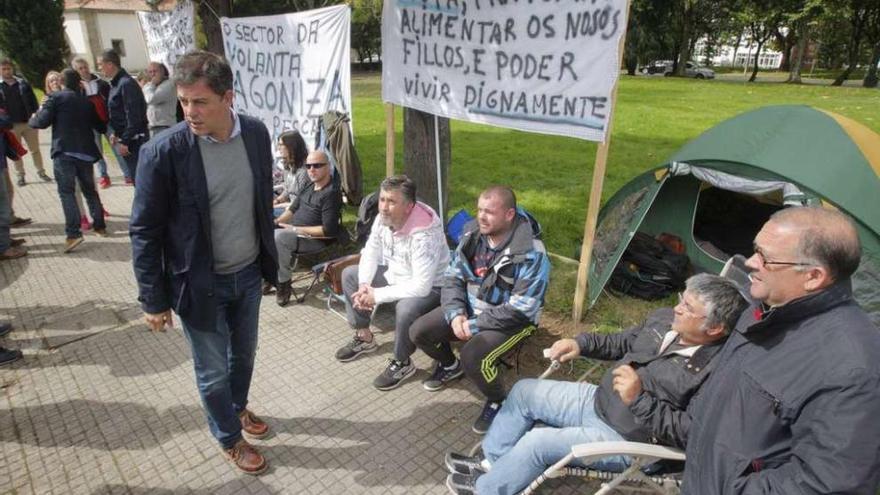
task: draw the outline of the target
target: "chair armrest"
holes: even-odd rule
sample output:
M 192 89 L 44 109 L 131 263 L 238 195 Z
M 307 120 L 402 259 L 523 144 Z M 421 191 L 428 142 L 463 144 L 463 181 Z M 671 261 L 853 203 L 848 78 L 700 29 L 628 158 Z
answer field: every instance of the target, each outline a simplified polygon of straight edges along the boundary
M 597 442 L 574 445 L 571 450 L 573 455 L 582 461 L 586 461 L 606 457 L 612 455 L 624 455 L 641 457 L 642 459 L 649 458 L 655 460 L 665 459 L 677 461 L 686 461 L 685 453 L 681 450 L 669 447 L 645 443 L 621 441 L 614 441 L 610 442 Z

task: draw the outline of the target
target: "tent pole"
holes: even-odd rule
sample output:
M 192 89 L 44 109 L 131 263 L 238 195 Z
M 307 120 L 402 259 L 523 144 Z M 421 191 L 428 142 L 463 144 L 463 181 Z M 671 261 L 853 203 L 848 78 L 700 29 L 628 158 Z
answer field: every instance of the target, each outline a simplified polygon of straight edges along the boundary
M 391 103 L 385 103 L 386 129 L 386 177 L 394 175 L 394 162 L 395 140 L 394 117 L 394 105 Z
M 577 322 L 582 320 L 585 312 L 588 293 L 588 278 L 600 204 L 604 182 L 607 160 L 610 146 L 612 131 L 612 123 L 616 104 L 619 76 L 612 89 L 611 102 L 611 112 L 608 118 L 605 140 L 598 145 L 595 159 L 583 240 L 581 250 L 575 294 L 573 304 L 572 319 Z M 620 37 L 618 48 L 618 71 L 622 63 L 626 37 L 626 27 L 624 27 Z M 629 18 L 631 0 L 627 1 L 625 20 Z
M 443 195 L 442 172 L 441 165 L 440 146 L 439 123 L 439 119 L 435 113 L 434 118 L 435 155 L 435 159 L 437 178 L 438 210 L 437 212 L 441 219 L 445 219 L 445 213 L 443 201 Z

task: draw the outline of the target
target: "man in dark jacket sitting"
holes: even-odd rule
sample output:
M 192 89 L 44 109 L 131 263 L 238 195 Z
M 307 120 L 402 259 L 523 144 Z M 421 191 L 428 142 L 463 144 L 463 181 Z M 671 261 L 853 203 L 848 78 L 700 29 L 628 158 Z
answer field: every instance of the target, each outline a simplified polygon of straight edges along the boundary
M 690 278 L 677 306 L 653 311 L 644 323 L 617 334 L 584 333 L 573 339 L 564 339 L 554 343 L 549 352 L 551 358 L 563 362 L 582 356 L 618 361 L 617 365 L 605 374 L 600 385 L 581 383 L 528 379 L 517 382 L 488 431 L 482 444 L 485 460 L 447 453 L 446 465 L 452 471 L 446 483 L 454 493 L 505 494 L 519 493 L 548 466 L 560 460 L 577 444 L 604 441 L 626 441 L 647 442 L 683 447 L 687 439 L 689 420 L 686 409 L 691 398 L 715 367 L 714 357 L 722 347 L 725 338 L 747 305 L 734 282 L 715 275 L 701 274 Z M 591 466 L 601 470 L 622 471 L 631 462 L 627 456 L 614 456 L 594 462 Z M 531 429 L 537 421 L 549 427 Z
M 54 161 L 54 171 L 65 219 L 65 228 L 66 238 L 64 252 L 70 252 L 84 241 L 80 225 L 81 214 L 75 200 L 75 182 L 78 181 L 88 204 L 91 216 L 94 220 L 94 231 L 97 235 L 106 236 L 103 208 L 95 188 L 93 165 L 101 156 L 94 139 L 94 131 L 102 132 L 106 129 L 105 125 L 100 119 L 93 104 L 80 92 L 80 75 L 72 69 L 64 69 L 62 73 L 62 90 L 50 95 L 45 103 L 29 121 L 30 127 L 44 129 L 52 125 L 52 138 L 51 155 Z
M 745 263 L 751 271 L 751 295 L 758 303 L 743 314 L 718 359 L 717 370 L 693 400 L 683 488 L 684 494 L 819 494 L 836 493 L 876 495 L 880 479 L 880 332 L 854 299 L 851 278 L 860 263 L 861 253 L 858 231 L 844 214 L 829 209 L 798 207 L 776 212 L 755 237 L 753 256 Z M 863 283 L 864 292 L 876 291 L 876 282 Z M 866 259 L 868 277 L 877 261 Z

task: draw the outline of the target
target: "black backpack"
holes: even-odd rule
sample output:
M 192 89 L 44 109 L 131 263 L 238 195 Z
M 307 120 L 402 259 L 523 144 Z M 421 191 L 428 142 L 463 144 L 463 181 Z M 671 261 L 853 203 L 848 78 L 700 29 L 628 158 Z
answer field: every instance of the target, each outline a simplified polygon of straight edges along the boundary
M 609 286 L 612 290 L 646 300 L 659 300 L 685 288 L 685 282 L 691 272 L 688 256 L 674 252 L 662 243 L 649 235 L 637 232 L 626 249 L 620 261 L 614 270 L 609 281 Z
M 379 192 L 373 192 L 363 198 L 359 206 L 356 224 L 356 244 L 361 247 L 365 245 L 368 238 L 375 219 L 378 214 L 378 208 Z

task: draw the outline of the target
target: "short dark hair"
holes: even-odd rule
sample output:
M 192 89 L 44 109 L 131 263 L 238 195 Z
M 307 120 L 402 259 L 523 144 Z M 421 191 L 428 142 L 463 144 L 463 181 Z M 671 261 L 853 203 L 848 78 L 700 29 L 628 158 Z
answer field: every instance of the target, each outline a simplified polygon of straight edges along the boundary
M 861 256 L 861 246 L 857 229 L 851 219 L 846 215 L 838 211 L 821 207 L 790 207 L 776 212 L 770 217 L 770 221 L 795 228 L 800 230 L 797 254 L 807 261 L 820 265 L 827 269 L 832 280 L 837 281 L 849 278 L 859 267 Z
M 199 50 L 193 50 L 180 57 L 175 65 L 175 72 L 173 78 L 175 85 L 189 86 L 196 83 L 200 80 L 204 80 L 209 87 L 217 94 L 222 96 L 233 88 L 233 76 L 231 68 L 225 58 L 210 52 Z
M 406 175 L 401 174 L 399 175 L 395 175 L 385 178 L 380 185 L 380 189 L 384 191 L 400 191 L 405 200 L 411 203 L 416 203 L 416 183 Z
M 721 324 L 724 329 L 724 335 L 729 334 L 735 326 L 741 314 L 746 308 L 748 304 L 746 300 L 742 295 L 736 283 L 729 279 L 717 275 L 702 273 L 690 277 L 686 282 L 686 289 L 696 297 L 705 305 L 706 313 L 705 327 L 712 327 Z
M 290 163 L 284 163 L 285 169 L 290 169 L 291 164 L 294 170 L 299 169 L 306 161 L 308 153 L 308 149 L 304 139 L 298 130 L 288 130 L 279 135 L 279 139 L 282 145 L 286 147 L 290 155 Z
M 119 54 L 115 50 L 111 49 L 107 49 L 101 53 L 100 58 L 102 62 L 110 62 L 118 68 L 122 67 L 121 66 L 121 62 Z
M 78 72 L 73 69 L 69 68 L 62 69 L 61 75 L 62 85 L 66 88 L 75 91 L 79 91 L 80 87 L 81 78 Z
M 2 57 L 4 58 L 0 58 L 0 66 L 2 66 L 6 65 L 11 66 L 14 68 L 14 64 L 11 59 L 7 57 Z
M 510 186 L 498 185 L 492 185 L 484 190 L 480 195 L 480 197 L 496 196 L 501 200 L 505 210 L 517 208 L 517 202 L 515 194 Z

